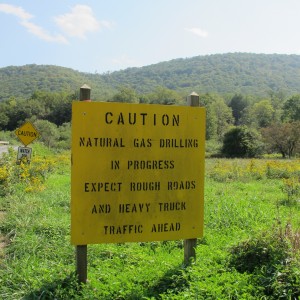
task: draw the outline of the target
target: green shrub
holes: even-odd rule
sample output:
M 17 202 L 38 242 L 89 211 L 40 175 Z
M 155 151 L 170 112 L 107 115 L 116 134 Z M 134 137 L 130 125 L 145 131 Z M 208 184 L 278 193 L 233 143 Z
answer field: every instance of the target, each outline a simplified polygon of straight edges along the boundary
M 251 273 L 253 275 L 253 284 L 263 287 L 265 296 L 269 299 L 297 299 L 300 295 L 300 273 L 299 271 L 300 263 L 297 258 L 300 250 L 300 235 L 298 230 L 293 231 L 289 222 L 284 229 L 280 223 L 268 232 L 264 232 L 256 237 L 251 238 L 240 243 L 230 249 L 229 266 L 241 273 Z
M 288 257 L 288 243 L 284 240 L 278 239 L 274 239 L 270 236 L 266 234 L 262 234 L 261 236 L 252 238 L 242 242 L 236 246 L 232 247 L 230 253 L 231 251 L 230 265 L 238 271 L 242 273 L 245 272 L 253 273 L 258 269 L 265 267 L 273 269 L 275 264 L 282 264 Z
M 206 156 L 207 157 L 219 157 L 221 156 L 221 152 L 222 144 L 219 142 L 215 140 L 207 140 L 205 144 L 206 150 L 205 148 Z
M 221 151 L 224 156 L 233 158 L 234 157 L 246 157 L 250 158 L 258 156 L 262 153 L 263 144 L 262 144 L 260 135 L 257 131 L 253 129 L 249 129 L 248 127 L 244 126 L 239 126 L 231 129 L 224 135 L 223 146 Z

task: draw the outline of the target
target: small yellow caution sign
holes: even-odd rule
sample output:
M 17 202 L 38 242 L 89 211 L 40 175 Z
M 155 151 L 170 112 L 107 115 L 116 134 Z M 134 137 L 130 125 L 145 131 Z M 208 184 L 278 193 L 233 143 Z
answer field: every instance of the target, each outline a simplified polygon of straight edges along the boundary
M 32 123 L 30 122 L 25 122 L 21 127 L 15 130 L 15 133 L 19 139 L 23 144 L 25 147 L 31 143 L 36 139 L 39 137 L 39 133 Z

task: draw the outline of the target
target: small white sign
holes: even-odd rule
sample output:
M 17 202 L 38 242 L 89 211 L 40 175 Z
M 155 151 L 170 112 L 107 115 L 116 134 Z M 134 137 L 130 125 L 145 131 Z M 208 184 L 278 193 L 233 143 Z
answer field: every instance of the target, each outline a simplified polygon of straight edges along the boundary
M 19 162 L 21 160 L 25 158 L 28 161 L 26 162 L 30 162 L 31 158 L 32 150 L 32 148 L 26 147 L 18 147 L 17 161 Z

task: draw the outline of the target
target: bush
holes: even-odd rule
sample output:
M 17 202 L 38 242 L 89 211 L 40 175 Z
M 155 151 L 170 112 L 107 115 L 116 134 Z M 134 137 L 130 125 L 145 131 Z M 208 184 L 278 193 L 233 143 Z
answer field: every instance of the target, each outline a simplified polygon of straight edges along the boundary
M 219 157 L 221 156 L 220 151 L 221 153 L 222 144 L 216 140 L 209 140 L 205 142 L 206 150 L 205 148 L 206 156 L 207 157 Z
M 299 280 L 300 282 L 300 274 L 298 270 L 300 266 L 297 259 L 299 251 L 299 238 L 300 240 L 299 230 L 293 230 L 289 222 L 283 229 L 280 221 L 270 232 L 265 232 L 256 237 L 247 240 L 230 249 L 230 253 L 229 266 L 234 268 L 241 273 L 245 272 L 253 275 L 253 285 L 263 287 L 265 296 L 269 299 L 299 299 L 300 293 Z
M 251 158 L 259 156 L 262 153 L 263 145 L 260 134 L 254 129 L 250 129 L 245 126 L 239 126 L 231 129 L 224 135 L 223 146 L 221 151 L 224 156 L 232 158 L 235 157 L 246 157 Z
M 247 272 L 252 273 L 263 268 L 269 268 L 273 269 L 276 264 L 282 264 L 287 259 L 288 255 L 288 245 L 285 240 L 277 239 L 279 240 L 273 239 L 265 234 L 262 234 L 260 237 L 247 240 L 232 248 L 231 251 L 230 265 L 234 267 L 238 271 L 242 273 Z
M 25 192 L 31 192 L 40 191 L 44 189 L 44 184 L 47 176 L 60 166 L 61 160 L 62 155 L 55 157 L 45 156 L 41 157 L 36 155 L 32 158 L 29 164 L 25 158 L 17 162 L 16 159 L 16 155 L 15 151 L 11 148 L 9 148 L 9 152 L 3 154 L 0 158 L 0 197 L 8 195 L 13 193 L 18 184 Z

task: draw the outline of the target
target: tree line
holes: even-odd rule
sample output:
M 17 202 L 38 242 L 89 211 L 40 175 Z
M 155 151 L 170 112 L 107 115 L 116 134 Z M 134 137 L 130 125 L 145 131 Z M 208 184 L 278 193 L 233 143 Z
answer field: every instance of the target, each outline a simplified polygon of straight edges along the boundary
M 206 123 L 206 136 L 208 152 L 215 156 L 236 157 L 255 157 L 265 153 L 279 153 L 284 157 L 291 157 L 300 154 L 300 94 L 295 94 L 287 97 L 282 93 L 270 92 L 268 97 L 258 98 L 260 97 L 240 94 L 228 95 L 227 96 L 211 93 L 199 93 L 200 105 L 206 107 L 207 118 Z M 12 97 L 0 103 L 0 131 L 5 132 L 12 132 L 27 120 L 31 121 L 41 133 L 41 140 L 49 147 L 70 148 L 71 118 L 71 107 L 72 101 L 78 99 L 78 94 L 44 92 L 46 91 L 36 91 L 27 99 Z M 160 86 L 149 93 L 140 94 L 130 86 L 120 86 L 115 94 L 106 100 L 112 102 L 141 103 L 169 105 L 185 105 L 185 97 L 173 90 Z

